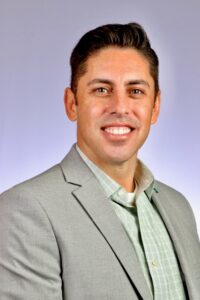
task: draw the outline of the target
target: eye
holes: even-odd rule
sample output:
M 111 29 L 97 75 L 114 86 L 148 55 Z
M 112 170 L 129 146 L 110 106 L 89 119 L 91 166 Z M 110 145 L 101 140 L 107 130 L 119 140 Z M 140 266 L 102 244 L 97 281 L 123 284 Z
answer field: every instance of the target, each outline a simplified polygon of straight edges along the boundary
M 107 94 L 108 93 L 108 89 L 104 87 L 98 87 L 100 88 L 96 88 L 95 90 L 97 94 Z
M 130 94 L 135 95 L 144 94 L 142 90 L 135 88 L 136 89 L 131 89 Z

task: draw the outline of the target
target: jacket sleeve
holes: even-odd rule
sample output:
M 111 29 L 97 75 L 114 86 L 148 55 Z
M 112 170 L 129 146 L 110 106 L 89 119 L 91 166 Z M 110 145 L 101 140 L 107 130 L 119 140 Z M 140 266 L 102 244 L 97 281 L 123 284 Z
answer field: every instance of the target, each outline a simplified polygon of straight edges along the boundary
M 55 236 L 49 219 L 44 210 L 38 202 L 31 198 L 31 194 L 28 194 L 18 188 L 14 188 L 0 196 L 0 299 L 5 300 L 17 300 L 15 299 L 25 300 L 29 299 L 34 300 L 42 299 L 55 300 L 62 300 L 62 291 L 60 263 L 59 251 Z

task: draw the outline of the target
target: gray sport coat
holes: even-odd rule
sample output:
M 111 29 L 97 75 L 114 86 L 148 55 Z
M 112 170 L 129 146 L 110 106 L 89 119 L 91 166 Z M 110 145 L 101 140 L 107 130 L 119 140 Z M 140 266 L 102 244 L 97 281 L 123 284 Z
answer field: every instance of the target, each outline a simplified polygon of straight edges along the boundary
M 141 299 L 148 300 L 152 299 L 143 275 L 135 250 L 98 181 L 73 147 L 70 152 L 62 162 L 44 173 L 11 189 L 0 196 L 0 300 L 132 300 Z M 200 245 L 193 214 L 189 204 L 181 194 L 162 183 L 157 182 L 152 198 L 167 228 L 175 248 L 189 296 L 190 300 L 200 300 Z

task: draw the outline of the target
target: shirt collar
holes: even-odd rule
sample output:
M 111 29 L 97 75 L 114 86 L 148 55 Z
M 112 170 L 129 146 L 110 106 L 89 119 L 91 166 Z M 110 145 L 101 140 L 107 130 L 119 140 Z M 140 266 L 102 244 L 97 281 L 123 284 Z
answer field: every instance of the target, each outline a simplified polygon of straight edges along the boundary
M 143 192 L 145 192 L 146 193 L 148 198 L 151 199 L 154 187 L 154 177 L 152 173 L 149 169 L 142 161 L 138 159 L 135 175 L 135 179 L 138 186 L 137 197 Z
M 146 193 L 148 198 L 151 199 L 152 193 L 153 193 L 154 183 L 154 178 L 150 170 L 139 160 L 138 160 L 136 169 L 135 176 L 136 187 L 134 192 L 133 193 L 129 193 L 125 191 L 125 189 L 92 162 L 80 149 L 76 143 L 76 148 L 79 154 L 88 167 L 89 167 L 96 177 L 100 183 L 105 193 L 106 197 L 111 198 L 113 199 L 113 195 L 118 195 L 118 196 L 121 200 L 117 200 L 117 202 L 121 202 L 120 204 L 124 205 L 126 202 L 127 206 L 131 206 L 134 201 L 142 192 Z M 123 200 L 123 199 L 123 198 L 127 200 Z

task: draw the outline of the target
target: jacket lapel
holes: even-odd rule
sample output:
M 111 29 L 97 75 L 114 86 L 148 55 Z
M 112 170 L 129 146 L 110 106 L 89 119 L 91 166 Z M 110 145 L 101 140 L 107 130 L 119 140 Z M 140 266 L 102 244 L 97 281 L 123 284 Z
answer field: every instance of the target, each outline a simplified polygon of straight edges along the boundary
M 188 241 L 191 241 L 191 234 L 186 223 L 185 222 L 185 218 L 183 218 L 183 211 L 179 211 L 181 210 L 180 203 L 179 205 L 180 199 L 173 198 L 174 194 L 170 196 L 165 192 L 158 186 L 155 190 L 154 194 L 152 195 L 152 199 L 162 218 L 165 224 L 174 246 L 181 268 L 189 295 L 189 299 L 198 299 L 199 295 L 199 291 L 197 291 L 197 286 L 200 285 L 196 282 L 197 278 L 193 277 L 195 267 L 194 264 L 191 264 L 192 256 L 192 252 L 191 245 L 188 244 Z
M 72 193 L 77 200 L 84 208 L 96 227 L 100 232 L 113 252 L 132 283 L 135 287 L 142 298 L 148 300 L 152 298 L 141 268 L 134 248 L 113 209 L 109 201 L 106 197 L 101 187 L 96 178 L 87 166 L 82 160 L 76 150 L 73 148 L 61 164 L 64 175 L 67 181 L 74 185 L 75 185 L 74 190 Z

